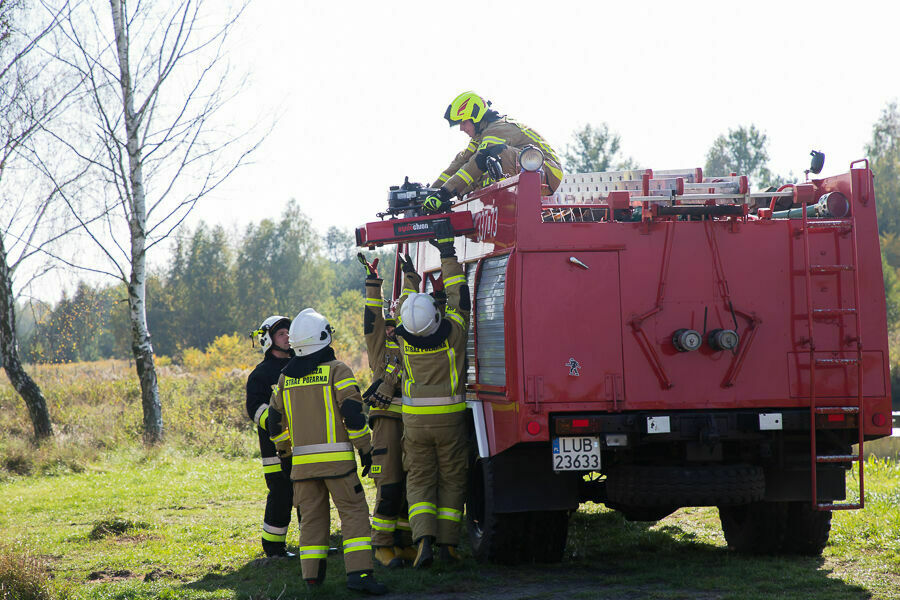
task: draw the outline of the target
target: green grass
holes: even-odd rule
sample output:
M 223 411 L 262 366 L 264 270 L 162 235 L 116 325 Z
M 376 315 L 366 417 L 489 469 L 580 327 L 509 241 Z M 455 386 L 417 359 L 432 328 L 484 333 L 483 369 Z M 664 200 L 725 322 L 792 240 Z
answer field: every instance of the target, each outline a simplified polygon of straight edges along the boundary
M 344 589 L 343 568 L 339 556 L 330 557 L 326 586 L 314 594 L 307 593 L 295 561 L 261 560 L 258 540 L 265 488 L 256 460 L 194 455 L 165 448 L 111 454 L 103 465 L 51 477 L 15 476 L 0 485 L 0 540 L 15 541 L 50 567 L 57 596 L 78 599 L 251 599 L 356 597 Z M 514 598 L 715 598 L 728 599 L 809 598 L 843 600 L 850 598 L 900 598 L 900 468 L 895 461 L 870 459 L 867 464 L 868 502 L 866 510 L 835 513 L 832 538 L 823 558 L 743 557 L 727 550 L 714 508 L 683 509 L 656 524 L 630 523 L 598 505 L 586 504 L 572 517 L 565 561 L 560 565 L 514 568 L 478 565 L 469 557 L 457 568 L 438 564 L 428 572 L 378 570 L 378 575 L 396 591 L 413 596 L 456 592 L 468 597 L 492 597 L 500 592 Z M 297 533 L 295 522 L 290 530 L 290 545 L 296 547 Z M 337 517 L 332 515 L 334 542 L 339 534 Z
M 23 403 L 0 376 L 0 571 L 0 600 L 12 600 L 11 582 L 32 591 L 15 593 L 23 600 L 99 599 L 286 600 L 293 598 L 356 598 L 345 589 L 341 557 L 330 556 L 326 584 L 314 593 L 307 592 L 296 561 L 261 559 L 259 538 L 265 494 L 255 435 L 243 409 L 243 388 L 248 370 L 222 368 L 198 374 L 167 366 L 159 371 L 166 431 L 166 444 L 146 450 L 140 443 L 140 399 L 132 368 L 122 361 L 53 366 L 33 369 L 47 397 L 57 436 L 41 446 L 33 445 Z M 377 570 L 377 575 L 402 597 L 485 598 L 767 599 L 900 599 L 900 446 L 892 439 L 867 445 L 865 510 L 835 512 L 831 540 L 822 558 L 740 556 L 727 549 L 714 508 L 684 508 L 656 524 L 630 523 L 600 505 L 586 504 L 571 518 L 565 560 L 561 564 L 518 567 L 479 565 L 470 557 L 457 567 L 437 564 L 427 572 Z M 297 550 L 297 525 L 292 522 L 288 546 Z M 332 511 L 333 546 L 339 541 L 338 518 Z M 856 489 L 855 474 L 850 473 L 847 489 Z M 375 490 L 366 482 L 371 507 Z

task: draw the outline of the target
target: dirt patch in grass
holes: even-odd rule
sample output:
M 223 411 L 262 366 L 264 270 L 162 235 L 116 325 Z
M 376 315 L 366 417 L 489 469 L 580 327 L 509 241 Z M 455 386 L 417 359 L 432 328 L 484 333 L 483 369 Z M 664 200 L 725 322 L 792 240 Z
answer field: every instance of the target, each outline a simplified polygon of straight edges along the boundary
M 106 570 L 94 571 L 89 574 L 86 579 L 88 582 L 95 583 L 103 583 L 126 580 L 137 576 L 129 570 L 125 569 L 118 570 Z
M 154 569 L 143 576 L 143 581 L 147 582 L 151 582 L 160 579 L 175 579 L 177 578 L 176 574 L 172 571 L 167 569 Z
M 135 522 L 130 520 L 117 517 L 97 521 L 88 536 L 92 540 L 98 540 L 109 537 L 115 537 L 120 538 L 127 537 L 132 540 L 139 541 L 148 537 L 143 534 L 135 534 L 132 532 L 148 528 L 149 524 L 141 522 Z

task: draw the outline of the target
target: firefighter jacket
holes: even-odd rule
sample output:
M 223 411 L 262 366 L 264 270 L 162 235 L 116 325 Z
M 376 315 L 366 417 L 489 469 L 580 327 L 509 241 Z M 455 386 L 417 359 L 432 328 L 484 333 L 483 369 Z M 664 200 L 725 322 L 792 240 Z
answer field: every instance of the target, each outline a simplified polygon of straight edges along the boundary
M 316 365 L 312 371 L 299 377 L 292 376 L 292 362 L 302 360 L 297 357 L 283 369 L 271 402 L 270 412 L 277 412 L 280 418 L 270 418 L 269 432 L 281 453 L 291 452 L 292 458 L 291 479 L 295 481 L 342 477 L 356 471 L 355 447 L 363 454 L 371 452 L 370 430 L 363 413 L 359 388 L 350 368 L 342 362 L 334 360 L 332 351 L 329 359 Z
M 369 409 L 369 418 L 386 417 L 401 419 L 402 405 L 399 388 L 402 369 L 402 359 L 398 343 L 386 337 L 383 309 L 382 279 L 366 279 L 365 283 L 366 295 L 364 311 L 364 333 L 367 349 L 369 365 L 373 372 L 374 380 L 382 379 L 382 383 L 378 389 L 379 393 L 393 399 L 389 410 L 373 407 Z
M 246 386 L 246 409 L 248 415 L 260 429 L 266 430 L 266 420 L 268 415 L 269 403 L 274 388 L 278 382 L 281 370 L 286 366 L 291 358 L 278 358 L 266 355 L 265 359 L 256 366 L 249 376 Z
M 445 312 L 437 332 L 427 337 L 414 336 L 404 331 L 401 324 L 396 331 L 404 363 L 402 389 L 404 422 L 414 426 L 456 425 L 466 408 L 465 399 L 466 355 L 469 316 L 471 308 L 469 290 L 462 267 L 455 257 L 441 258 L 442 279 L 447 298 Z M 407 274 L 400 301 L 402 305 L 409 293 L 417 291 L 418 274 Z
M 508 117 L 504 116 L 489 123 L 473 138 L 465 149 L 456 156 L 449 166 L 433 183 L 431 187 L 443 187 L 453 195 L 461 197 L 472 191 L 493 183 L 476 163 L 476 155 L 478 151 L 494 145 L 505 144 L 518 150 L 533 144 L 541 149 L 545 157 L 543 169 L 552 193 L 556 190 L 563 177 L 560 160 L 551 146 L 535 131 Z

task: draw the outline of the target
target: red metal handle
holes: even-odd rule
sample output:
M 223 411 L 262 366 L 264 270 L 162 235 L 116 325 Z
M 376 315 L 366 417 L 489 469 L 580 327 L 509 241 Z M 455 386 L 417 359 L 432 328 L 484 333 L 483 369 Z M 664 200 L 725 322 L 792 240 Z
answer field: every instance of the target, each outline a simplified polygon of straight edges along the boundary
M 774 209 L 778 198 L 777 196 L 773 196 L 769 208 L 772 213 L 774 213 Z M 783 191 L 789 187 L 794 187 L 794 184 L 786 184 L 779 187 L 776 193 Z

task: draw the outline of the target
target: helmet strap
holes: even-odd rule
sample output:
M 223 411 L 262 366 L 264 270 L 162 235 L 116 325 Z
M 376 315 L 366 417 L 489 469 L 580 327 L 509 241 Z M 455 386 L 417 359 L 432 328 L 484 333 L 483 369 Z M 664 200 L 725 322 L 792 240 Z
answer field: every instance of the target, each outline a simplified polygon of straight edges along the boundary
M 293 352 L 291 348 L 285 348 L 277 345 L 273 342 L 272 346 L 269 348 L 269 352 L 273 351 L 271 350 L 276 350 L 283 353 L 287 354 L 289 356 L 293 356 Z

